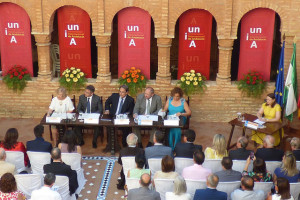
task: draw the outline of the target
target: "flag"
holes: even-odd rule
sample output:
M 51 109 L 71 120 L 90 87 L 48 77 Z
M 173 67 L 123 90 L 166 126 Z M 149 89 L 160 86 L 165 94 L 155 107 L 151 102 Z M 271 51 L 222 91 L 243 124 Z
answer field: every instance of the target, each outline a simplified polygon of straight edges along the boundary
M 291 61 L 289 67 L 288 73 L 286 79 L 284 93 L 284 100 L 283 100 L 285 107 L 285 114 L 286 118 L 290 121 L 292 121 L 293 117 L 293 111 L 294 113 L 297 109 L 297 102 L 296 97 L 298 96 L 297 93 L 297 83 L 296 64 L 296 43 L 293 43 L 293 52 Z
M 275 92 L 274 90 L 276 102 L 282 107 L 283 107 L 283 102 L 284 84 L 284 55 L 285 41 L 284 41 L 282 46 L 281 51 L 280 57 L 279 64 L 277 72 L 276 85 Z

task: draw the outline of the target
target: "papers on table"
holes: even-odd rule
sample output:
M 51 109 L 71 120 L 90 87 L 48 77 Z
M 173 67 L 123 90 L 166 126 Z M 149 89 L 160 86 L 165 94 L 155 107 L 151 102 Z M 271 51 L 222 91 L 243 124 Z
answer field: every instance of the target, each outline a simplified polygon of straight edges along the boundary
M 85 120 L 83 119 L 99 119 L 100 115 L 99 113 L 80 113 L 78 117 L 79 121 L 81 119 Z
M 245 127 L 247 127 L 251 129 L 257 130 L 259 126 L 259 124 L 249 121 L 245 121 Z
M 167 126 L 178 126 L 179 124 L 179 120 L 180 120 L 178 116 L 177 117 L 175 113 L 174 115 L 169 115 L 167 116 L 167 120 L 164 120 L 164 125 Z
M 142 120 L 140 121 L 145 120 L 158 121 L 158 115 L 139 115 L 138 118 L 138 120 Z
M 261 125 L 263 125 L 265 122 L 258 119 L 257 119 L 253 122 Z
M 72 119 L 75 115 L 75 113 L 55 113 L 55 112 L 50 116 L 54 118 L 57 117 L 55 118 L 68 119 Z

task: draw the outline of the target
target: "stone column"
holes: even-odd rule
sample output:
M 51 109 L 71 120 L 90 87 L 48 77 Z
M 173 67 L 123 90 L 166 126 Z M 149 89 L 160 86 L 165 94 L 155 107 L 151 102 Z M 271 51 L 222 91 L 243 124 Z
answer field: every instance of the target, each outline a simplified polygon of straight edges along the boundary
M 111 39 L 111 35 L 108 35 L 104 36 L 96 36 L 97 45 L 98 55 L 98 69 L 97 78 L 96 82 L 101 82 L 110 83 L 111 81 L 110 62 L 110 53 Z
M 217 84 L 230 84 L 231 82 L 231 60 L 233 47 L 234 39 L 220 39 L 218 40 L 219 46 L 218 45 L 219 51 L 219 68 L 216 80 Z
M 51 35 L 47 33 L 31 33 L 34 35 L 36 43 L 38 56 L 38 65 L 39 69 L 38 72 L 38 76 L 37 80 L 40 81 L 44 81 L 46 80 L 50 81 L 52 77 L 51 75 L 52 73 L 51 66 L 50 47 Z
M 170 49 L 172 41 L 172 38 L 157 38 L 158 54 L 158 71 L 156 75 L 156 84 L 170 84 L 171 82 L 170 63 Z

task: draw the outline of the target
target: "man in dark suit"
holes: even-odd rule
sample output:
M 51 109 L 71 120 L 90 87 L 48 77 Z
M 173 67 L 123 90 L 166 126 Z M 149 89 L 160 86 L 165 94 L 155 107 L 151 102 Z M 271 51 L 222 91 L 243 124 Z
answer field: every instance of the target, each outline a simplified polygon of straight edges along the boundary
M 26 143 L 27 151 L 44 152 L 48 152 L 50 153 L 52 149 L 52 144 L 44 140 L 43 136 L 44 132 L 44 127 L 41 125 L 36 125 L 34 129 L 34 133 L 36 138 L 35 140 L 29 141 Z
M 126 140 L 127 142 L 128 147 L 123 148 L 120 150 L 119 159 L 118 157 L 118 162 L 122 167 L 122 157 L 135 156 L 138 154 L 144 154 L 144 150 L 140 148 L 136 147 L 137 141 L 138 141 L 138 137 L 133 133 L 132 133 L 128 135 Z M 125 181 L 125 176 L 123 170 L 123 166 L 120 172 L 121 180 L 120 178 L 118 185 L 117 183 L 117 188 L 120 189 L 124 189 Z M 127 177 L 127 174 L 126 175 Z
M 145 90 L 144 94 L 141 94 L 137 96 L 136 103 L 134 107 L 133 113 L 135 118 L 139 115 L 158 115 L 158 113 L 162 108 L 162 104 L 161 97 L 157 95 L 154 93 L 154 89 L 151 87 L 147 87 Z M 141 132 L 139 127 L 135 127 L 134 129 L 134 133 L 138 136 L 139 140 L 138 138 L 139 147 L 141 144 Z M 153 144 L 153 135 L 156 130 L 154 129 L 152 129 L 150 136 L 150 140 L 147 146 L 152 146 Z
M 255 156 L 261 158 L 265 160 L 263 161 L 282 161 L 282 160 L 284 153 L 283 151 L 279 149 L 275 149 L 274 147 L 274 143 L 275 141 L 274 137 L 270 135 L 266 135 L 263 141 L 263 148 L 258 149 L 256 152 Z
M 176 155 L 175 155 L 176 157 L 193 158 L 193 154 L 195 150 L 198 150 L 202 151 L 202 146 L 200 145 L 194 145 L 193 143 L 195 140 L 196 135 L 194 131 L 195 130 L 187 129 L 189 130 L 184 131 L 184 137 L 183 139 L 184 143 L 179 142 L 179 143 L 176 144 L 174 151 Z
M 70 166 L 62 162 L 61 157 L 61 152 L 59 148 L 53 148 L 51 152 L 51 157 L 53 160 L 54 161 L 50 164 L 48 164 L 44 165 L 43 170 L 44 170 L 44 174 L 51 173 L 55 174 L 56 175 L 67 176 L 69 179 L 69 187 L 70 195 L 74 194 L 76 190 L 78 187 L 77 174 L 75 170 L 72 170 Z
M 290 142 L 291 148 L 292 151 L 297 161 L 300 161 L 300 142 L 299 138 L 295 137 L 293 137 Z
M 248 139 L 246 137 L 242 136 L 243 137 L 239 137 L 236 144 L 237 149 L 235 150 L 230 150 L 229 153 L 229 157 L 233 160 L 246 160 L 249 156 L 252 151 L 251 150 L 247 150 L 246 148 L 248 144 Z
M 116 115 L 121 114 L 125 114 L 130 115 L 133 113 L 134 105 L 134 99 L 130 96 L 128 95 L 129 91 L 129 89 L 127 85 L 121 85 L 119 88 L 119 95 L 118 93 L 114 93 L 109 97 L 108 98 L 105 103 L 105 114 L 109 114 L 113 116 Z M 123 132 L 122 137 L 122 143 L 123 147 L 127 146 L 126 139 L 131 130 L 130 128 L 120 128 L 122 131 Z
M 198 189 L 195 191 L 194 200 L 227 200 L 227 194 L 224 192 L 223 192 L 216 190 L 216 188 L 219 182 L 219 179 L 217 175 L 212 174 L 208 176 L 206 184 L 207 184 L 207 188 L 205 189 Z
M 94 95 L 95 90 L 94 86 L 90 85 L 88 85 L 85 89 L 85 93 L 79 97 L 79 102 L 77 108 L 77 109 L 79 113 L 97 113 L 102 114 L 103 112 L 103 107 L 102 102 L 100 97 L 95 94 Z M 97 148 L 97 139 L 100 133 L 100 128 L 98 127 L 94 127 L 93 141 L 92 142 L 93 148 Z M 76 126 L 75 131 L 76 134 L 80 145 L 84 145 L 84 141 L 82 135 L 82 127 L 77 127 Z

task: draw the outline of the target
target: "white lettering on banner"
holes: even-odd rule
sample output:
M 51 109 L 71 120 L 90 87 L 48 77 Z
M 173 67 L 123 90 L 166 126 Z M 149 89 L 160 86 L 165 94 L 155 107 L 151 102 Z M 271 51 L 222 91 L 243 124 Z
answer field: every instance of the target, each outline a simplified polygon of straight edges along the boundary
M 126 35 L 126 31 L 124 31 L 124 38 L 128 37 Z
M 139 26 L 127 26 L 127 30 L 130 31 L 139 31 Z
M 257 45 L 255 41 L 253 41 L 250 47 L 250 48 L 254 48 L 253 47 L 257 48 Z
M 67 37 L 67 30 L 65 30 L 65 37 Z
M 17 41 L 15 37 L 16 36 L 12 36 L 10 42 L 10 43 L 14 43 L 12 42 L 17 43 Z
M 67 30 L 79 30 L 79 25 L 67 25 Z
M 262 28 L 250 28 L 250 33 L 262 33 Z
M 131 39 L 129 45 L 130 47 L 131 45 L 136 46 L 135 41 L 134 43 L 134 39 Z
M 15 29 L 19 28 L 19 23 L 8 23 L 8 28 L 15 28 Z
M 9 34 L 8 33 L 7 28 L 5 28 L 5 35 Z
M 191 33 L 200 33 L 200 27 L 188 27 L 188 32 Z
M 196 48 L 196 44 L 195 44 L 194 40 L 192 40 L 189 46 L 189 48 L 193 47 Z
M 75 39 L 73 38 L 71 38 L 70 45 L 77 45 Z

